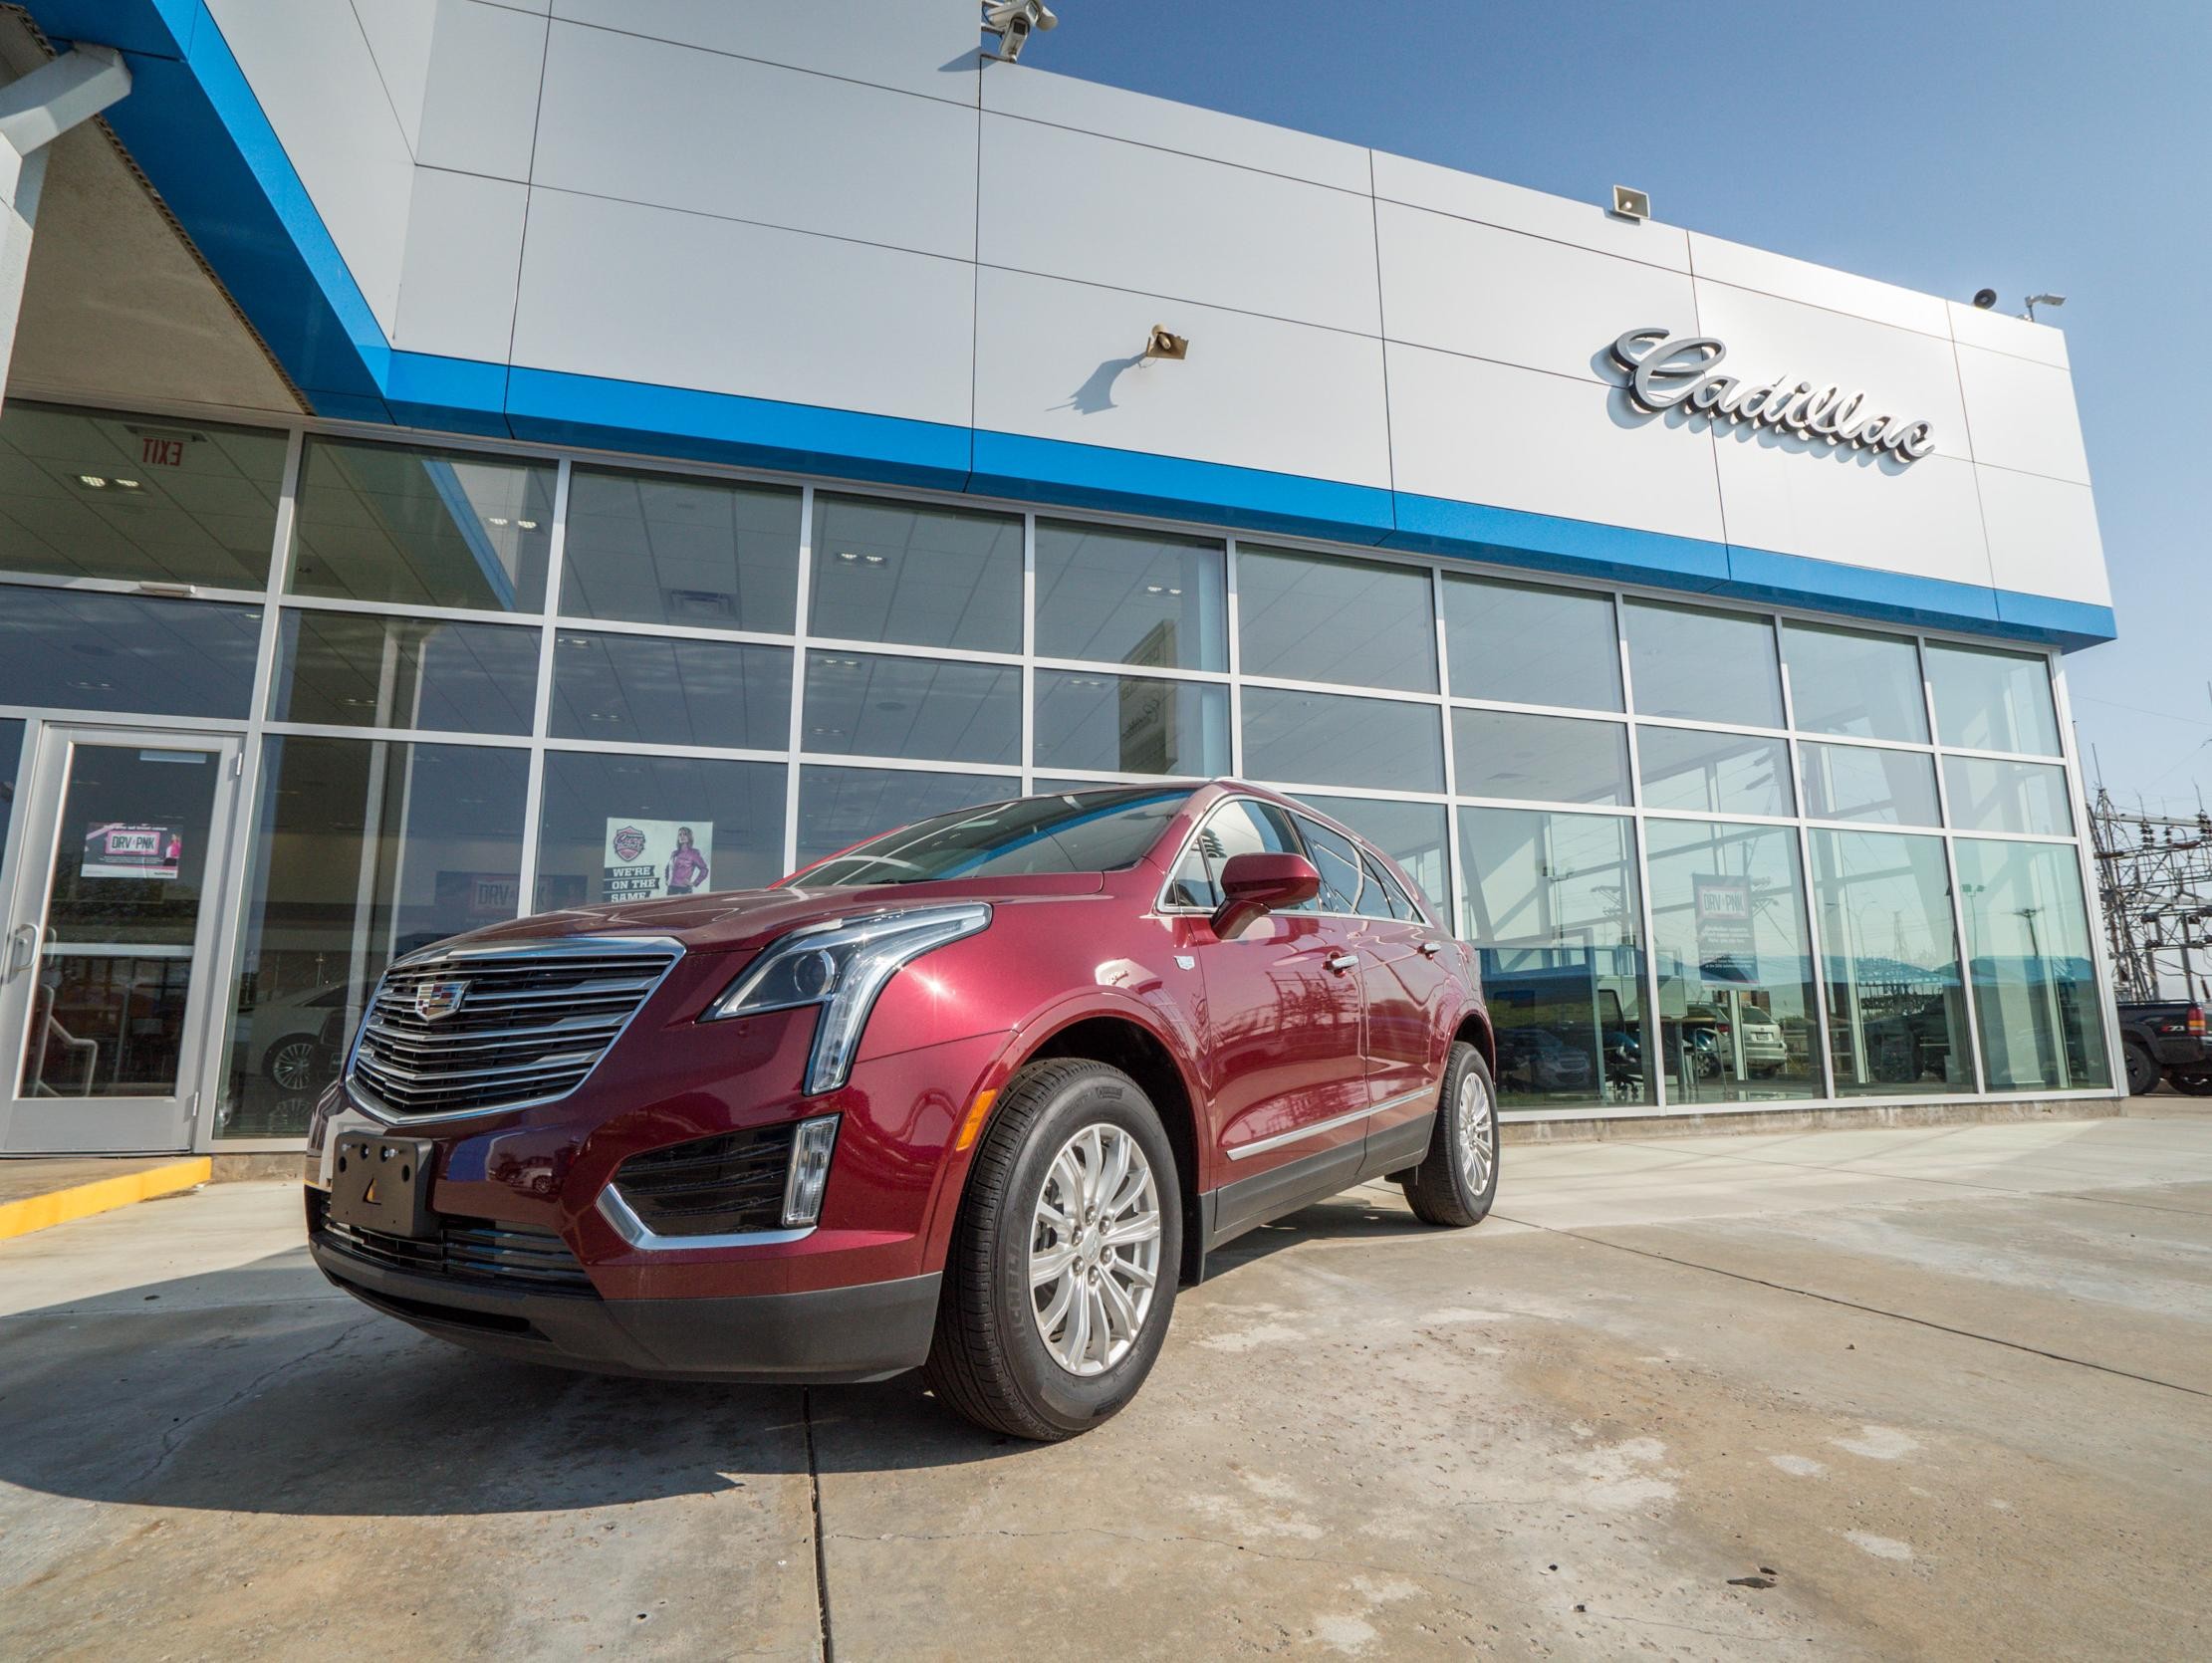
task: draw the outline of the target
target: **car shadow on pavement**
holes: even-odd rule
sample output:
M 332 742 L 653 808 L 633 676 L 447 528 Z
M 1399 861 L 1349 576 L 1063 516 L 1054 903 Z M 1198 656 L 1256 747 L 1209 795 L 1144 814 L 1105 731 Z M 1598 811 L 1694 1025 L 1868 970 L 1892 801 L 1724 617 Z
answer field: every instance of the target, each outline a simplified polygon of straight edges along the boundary
M 301 1247 L 220 1271 L 154 1282 L 0 1317 L 0 1484 L 94 1502 L 304 1517 L 435 1517 L 564 1511 L 726 1491 L 810 1471 L 811 1421 L 851 1432 L 817 1455 L 831 1471 L 900 1471 L 993 1459 L 1031 1447 L 972 1427 L 936 1404 L 916 1372 L 870 1386 L 811 1388 L 677 1383 L 597 1376 L 480 1355 L 425 1336 L 329 1287 Z M 1209 1262 L 1208 1286 L 1297 1243 L 1423 1234 L 1409 1215 L 1355 1191 L 1241 1237 Z

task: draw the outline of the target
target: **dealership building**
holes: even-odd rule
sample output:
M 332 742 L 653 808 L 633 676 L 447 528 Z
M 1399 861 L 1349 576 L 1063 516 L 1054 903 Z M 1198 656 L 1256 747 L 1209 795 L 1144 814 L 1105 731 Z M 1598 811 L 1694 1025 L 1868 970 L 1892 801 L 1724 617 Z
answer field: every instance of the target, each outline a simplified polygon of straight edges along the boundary
M 1234 775 L 1303 797 L 1386 848 L 1482 957 L 1508 1119 L 2111 1098 L 2116 1051 L 2062 656 L 2114 630 L 2064 337 L 2050 328 L 1635 216 L 1476 175 L 1054 75 L 980 54 L 976 0 L 37 0 L 0 8 L 0 344 L 14 321 L 0 420 L 0 1153 L 294 1149 L 374 980 L 396 954 L 521 912 L 761 883 L 879 829 L 973 803 L 1113 781 Z M 1113 7 L 1069 8 L 1068 28 L 1112 28 Z

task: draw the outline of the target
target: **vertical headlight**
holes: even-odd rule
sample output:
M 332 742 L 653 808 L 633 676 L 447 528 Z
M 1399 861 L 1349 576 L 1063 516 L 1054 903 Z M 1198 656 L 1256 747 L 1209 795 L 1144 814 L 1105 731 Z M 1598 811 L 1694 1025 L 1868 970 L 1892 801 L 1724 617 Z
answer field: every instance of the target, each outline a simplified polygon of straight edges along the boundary
M 992 918 L 986 903 L 965 903 L 880 913 L 801 928 L 771 944 L 703 1015 L 707 1021 L 812 1005 L 822 1006 L 804 1085 L 807 1094 L 819 1094 L 844 1085 L 875 1000 L 895 970 L 925 952 L 984 929 Z

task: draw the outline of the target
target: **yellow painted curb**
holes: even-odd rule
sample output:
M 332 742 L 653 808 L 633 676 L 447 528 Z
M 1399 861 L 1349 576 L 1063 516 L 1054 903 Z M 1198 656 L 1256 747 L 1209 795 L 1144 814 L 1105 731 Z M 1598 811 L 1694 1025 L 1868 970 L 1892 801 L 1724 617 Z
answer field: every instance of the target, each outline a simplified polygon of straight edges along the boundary
M 196 1157 L 111 1178 L 94 1181 L 0 1205 L 0 1241 L 119 1208 L 156 1196 L 182 1191 L 210 1181 L 212 1163 L 210 1157 Z

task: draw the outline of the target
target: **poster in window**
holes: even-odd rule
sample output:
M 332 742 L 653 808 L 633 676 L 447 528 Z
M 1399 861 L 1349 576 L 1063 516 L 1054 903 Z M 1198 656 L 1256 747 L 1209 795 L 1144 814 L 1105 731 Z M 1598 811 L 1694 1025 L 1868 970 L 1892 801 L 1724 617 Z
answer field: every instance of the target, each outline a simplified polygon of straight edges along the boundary
M 611 903 L 703 893 L 711 889 L 711 868 L 706 851 L 713 846 L 713 822 L 610 818 L 607 823 L 606 844 L 603 852 L 604 900 Z
M 1748 879 L 1709 875 L 1692 876 L 1699 970 L 1704 981 L 1749 984 L 1757 980 L 1751 888 Z
M 87 878 L 139 878 L 170 880 L 178 878 L 183 854 L 183 827 L 178 823 L 101 823 L 90 826 L 85 835 L 80 876 Z

